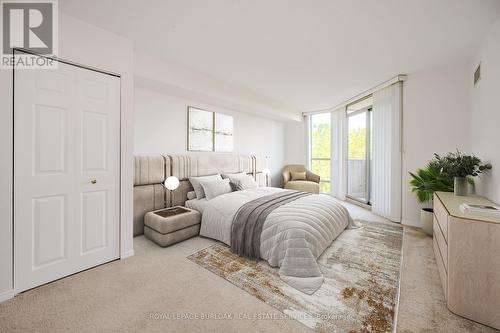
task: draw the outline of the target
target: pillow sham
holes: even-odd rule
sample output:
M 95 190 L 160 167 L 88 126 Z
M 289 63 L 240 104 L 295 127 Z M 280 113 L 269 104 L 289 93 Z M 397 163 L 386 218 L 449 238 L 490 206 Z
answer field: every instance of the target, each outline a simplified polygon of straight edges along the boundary
M 291 179 L 292 181 L 301 180 L 307 180 L 306 177 L 306 172 L 291 172 Z
M 193 191 L 189 191 L 187 194 L 187 199 L 190 200 L 195 199 L 196 197 L 196 193 L 193 189 Z
M 258 185 L 252 177 L 247 175 L 246 177 L 231 179 L 231 183 L 236 191 L 258 188 Z
M 201 199 L 205 197 L 205 193 L 203 188 L 201 184 L 201 182 L 206 182 L 211 181 L 222 180 L 222 178 L 220 174 L 216 174 L 216 175 L 205 176 L 195 177 L 189 177 L 189 181 L 190 181 L 196 194 L 196 199 Z
M 202 186 L 207 200 L 210 200 L 220 195 L 232 192 L 232 188 L 230 183 L 230 179 L 220 179 L 222 180 L 204 181 L 201 182 L 201 186 Z

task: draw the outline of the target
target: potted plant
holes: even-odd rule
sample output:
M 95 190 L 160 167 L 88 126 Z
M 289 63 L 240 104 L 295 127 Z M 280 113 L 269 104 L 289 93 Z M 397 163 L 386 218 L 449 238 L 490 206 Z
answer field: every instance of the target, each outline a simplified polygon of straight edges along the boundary
M 492 165 L 488 163 L 483 165 L 479 158 L 473 155 L 468 155 L 461 152 L 457 149 L 456 153 L 449 153 L 443 157 L 436 155 L 436 158 L 443 164 L 443 173 L 448 177 L 453 177 L 454 181 L 454 194 L 458 196 L 466 196 L 468 193 L 468 185 L 470 184 L 474 187 L 474 179 L 471 177 L 475 177 L 486 171 L 491 169 Z
M 446 166 L 447 161 L 442 159 L 439 155 L 435 154 L 434 159 L 430 161 L 424 169 L 418 169 L 415 173 L 409 172 L 412 177 L 410 184 L 412 188 L 412 192 L 416 193 L 417 199 L 422 203 L 432 203 L 434 192 L 438 191 L 453 192 L 453 178 L 443 172 Z M 433 213 L 433 208 L 421 208 L 421 221 L 422 229 L 427 235 L 432 235 Z

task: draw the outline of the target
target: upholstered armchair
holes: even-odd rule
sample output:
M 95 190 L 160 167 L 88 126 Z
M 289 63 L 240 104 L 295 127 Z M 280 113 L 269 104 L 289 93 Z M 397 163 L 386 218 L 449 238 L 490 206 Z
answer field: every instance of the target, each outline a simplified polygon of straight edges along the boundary
M 286 189 L 290 189 L 302 191 L 312 193 L 319 193 L 319 188 L 320 176 L 315 174 L 308 170 L 302 165 L 286 165 L 283 169 L 282 173 L 283 183 L 283 187 Z

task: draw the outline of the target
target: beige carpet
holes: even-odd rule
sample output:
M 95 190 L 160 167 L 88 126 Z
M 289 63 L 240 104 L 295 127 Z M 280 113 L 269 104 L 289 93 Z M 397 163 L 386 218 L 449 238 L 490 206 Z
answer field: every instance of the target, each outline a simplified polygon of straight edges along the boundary
M 117 261 L 71 276 L 24 293 L 15 298 L 0 304 L 0 332 L 210 332 L 312 332 L 307 327 L 294 320 L 270 320 L 270 316 L 282 314 L 278 310 L 260 301 L 246 292 L 186 259 L 189 255 L 215 243 L 210 240 L 197 237 L 167 248 L 160 248 L 141 236 L 134 239 L 135 256 L 125 260 Z M 436 265 L 432 252 L 432 239 L 415 230 L 405 228 L 402 279 L 397 331 L 405 332 L 494 332 L 494 330 L 454 315 L 445 308 Z M 372 219 L 368 213 L 356 207 L 347 206 L 354 218 Z M 229 319 L 221 318 L 201 319 L 202 314 L 224 315 L 228 313 L 241 314 L 239 318 Z M 168 315 L 194 314 L 201 318 L 167 318 Z
M 284 283 L 279 276 L 279 269 L 270 267 L 263 259 L 257 262 L 242 258 L 232 253 L 228 247 L 221 244 L 215 244 L 188 257 L 192 261 L 239 287 L 264 302 L 281 311 L 283 315 L 297 320 L 318 332 L 392 332 L 401 263 L 403 227 L 384 223 L 362 221 L 363 228 L 346 230 L 340 235 L 318 260 L 324 279 L 323 286 L 312 295 L 305 294 Z

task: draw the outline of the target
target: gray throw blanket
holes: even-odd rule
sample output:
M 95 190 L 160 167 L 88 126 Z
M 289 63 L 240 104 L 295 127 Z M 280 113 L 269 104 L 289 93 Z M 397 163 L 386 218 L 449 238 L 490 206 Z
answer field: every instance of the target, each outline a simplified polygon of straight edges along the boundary
M 310 193 L 290 190 L 276 193 L 253 200 L 243 205 L 236 213 L 232 224 L 231 235 L 231 250 L 240 256 L 246 257 L 257 261 L 260 257 L 260 242 L 263 225 L 268 215 L 277 208 L 285 204 L 306 196 L 310 195 Z

